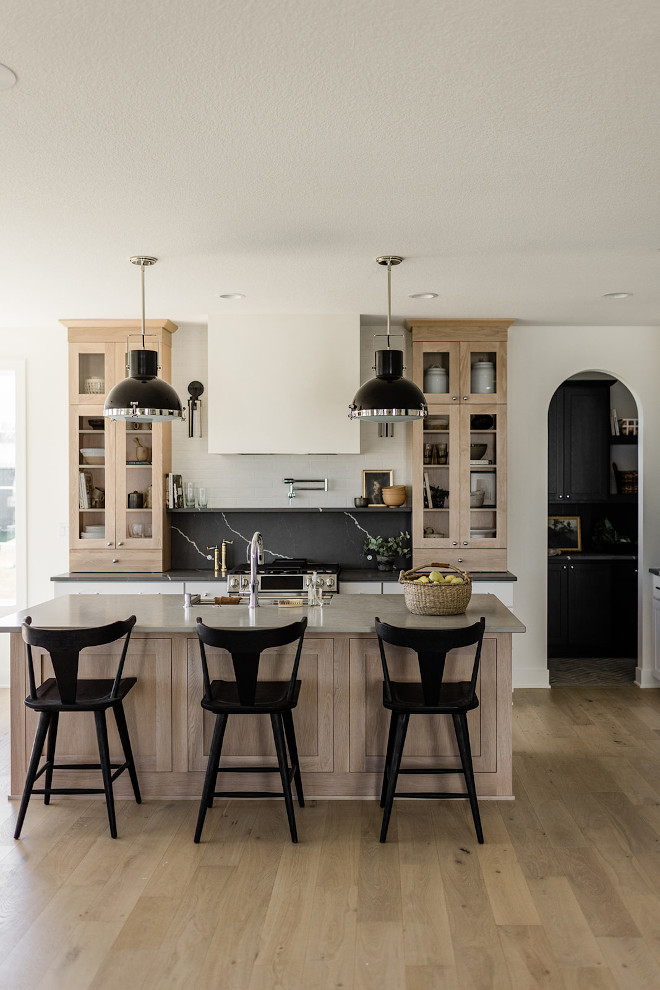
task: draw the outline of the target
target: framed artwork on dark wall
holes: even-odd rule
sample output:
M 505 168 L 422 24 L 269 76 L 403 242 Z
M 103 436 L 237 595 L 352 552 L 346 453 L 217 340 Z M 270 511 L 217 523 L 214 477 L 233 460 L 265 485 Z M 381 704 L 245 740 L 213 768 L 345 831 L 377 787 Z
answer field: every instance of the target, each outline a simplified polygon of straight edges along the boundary
M 581 528 L 579 516 L 548 516 L 548 548 L 563 551 L 581 551 Z
M 363 470 L 363 494 L 368 500 L 368 506 L 385 506 L 382 495 L 382 488 L 393 485 L 393 470 Z

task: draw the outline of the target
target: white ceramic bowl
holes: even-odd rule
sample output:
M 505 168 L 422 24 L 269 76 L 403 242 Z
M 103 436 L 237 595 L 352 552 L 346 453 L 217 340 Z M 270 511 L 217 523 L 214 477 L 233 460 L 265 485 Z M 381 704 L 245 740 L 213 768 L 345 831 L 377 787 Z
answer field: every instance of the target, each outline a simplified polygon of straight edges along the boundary
M 102 447 L 94 448 L 81 448 L 80 452 L 84 463 L 89 464 L 104 464 L 105 458 L 105 449 Z

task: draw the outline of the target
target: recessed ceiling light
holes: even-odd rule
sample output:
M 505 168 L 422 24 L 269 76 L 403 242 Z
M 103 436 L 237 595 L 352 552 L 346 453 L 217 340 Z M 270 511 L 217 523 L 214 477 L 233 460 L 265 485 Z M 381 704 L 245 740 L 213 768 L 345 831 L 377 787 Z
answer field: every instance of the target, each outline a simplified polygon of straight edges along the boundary
M 432 299 L 437 297 L 439 293 L 431 292 L 422 292 L 420 293 L 415 293 L 410 295 L 409 298 L 420 299 Z
M 245 295 L 241 293 L 226 293 L 219 296 L 223 299 L 234 300 L 241 299 L 245 298 Z
M 632 296 L 634 294 L 627 292 L 612 292 L 604 294 L 603 298 L 624 299 Z
M 16 82 L 17 78 L 14 72 L 7 66 L 0 64 L 0 90 L 10 89 Z

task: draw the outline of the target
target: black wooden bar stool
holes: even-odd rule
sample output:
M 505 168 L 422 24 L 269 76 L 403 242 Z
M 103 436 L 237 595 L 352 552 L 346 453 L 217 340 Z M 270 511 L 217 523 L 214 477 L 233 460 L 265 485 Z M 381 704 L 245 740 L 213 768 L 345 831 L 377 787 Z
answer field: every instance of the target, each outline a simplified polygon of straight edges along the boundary
M 279 797 L 279 793 L 252 791 L 215 791 L 224 734 L 229 715 L 270 714 L 278 767 L 222 767 L 222 773 L 279 772 L 287 813 L 292 842 L 298 842 L 290 782 L 294 780 L 299 806 L 305 806 L 292 714 L 297 704 L 301 683 L 297 677 L 307 619 L 284 626 L 268 629 L 220 629 L 207 626 L 198 617 L 197 624 L 203 673 L 204 695 L 201 706 L 216 716 L 194 841 L 200 841 L 207 809 L 212 807 L 214 797 Z M 260 681 L 258 677 L 260 658 L 264 650 L 289 644 L 297 640 L 298 644 L 288 681 Z M 210 682 L 205 646 L 223 649 L 231 655 L 235 679 L 231 681 L 217 680 Z M 287 762 L 287 745 L 291 765 Z
M 21 628 L 26 645 L 30 693 L 24 705 L 40 714 L 14 835 L 17 840 L 20 835 L 31 794 L 44 794 L 44 804 L 49 804 L 51 794 L 105 794 L 111 837 L 117 836 L 112 783 L 124 770 L 128 769 L 137 803 L 142 803 L 123 706 L 123 698 L 138 681 L 135 677 L 122 678 L 122 674 L 131 632 L 136 620 L 134 615 L 124 621 L 119 621 L 100 627 L 66 630 L 54 630 L 33 627 L 29 616 Z M 55 756 L 59 715 L 64 712 L 94 712 L 100 764 L 55 764 Z M 114 679 L 84 679 L 78 677 L 80 652 L 85 648 L 110 644 L 123 638 L 124 642 Z M 104 788 L 64 788 L 52 787 L 53 770 L 74 770 L 101 769 Z M 120 764 L 110 762 L 106 717 L 107 709 L 112 709 L 124 752 L 125 762 Z M 55 676 L 36 686 L 32 653 L 32 647 L 44 648 L 50 655 Z M 45 787 L 40 789 L 34 788 L 35 781 L 45 772 Z M 47 737 L 47 758 L 39 770 L 39 763 Z
M 484 843 L 474 780 L 467 716 L 467 712 L 479 706 L 476 687 L 485 623 L 483 616 L 478 623 L 465 627 L 439 630 L 394 627 L 375 618 L 375 626 L 378 637 L 384 678 L 383 689 L 383 704 L 391 713 L 390 725 L 380 804 L 384 809 L 380 840 L 385 843 L 399 773 L 418 774 L 438 774 L 463 773 L 466 786 L 466 792 L 399 792 L 399 796 L 418 798 L 469 798 L 478 842 Z M 461 760 L 461 768 L 400 768 L 409 719 L 412 714 L 430 714 L 451 715 Z M 384 643 L 411 649 L 417 653 L 420 682 L 396 682 L 390 679 Z M 475 646 L 475 653 L 470 681 L 445 681 L 444 676 L 447 653 L 452 649 Z

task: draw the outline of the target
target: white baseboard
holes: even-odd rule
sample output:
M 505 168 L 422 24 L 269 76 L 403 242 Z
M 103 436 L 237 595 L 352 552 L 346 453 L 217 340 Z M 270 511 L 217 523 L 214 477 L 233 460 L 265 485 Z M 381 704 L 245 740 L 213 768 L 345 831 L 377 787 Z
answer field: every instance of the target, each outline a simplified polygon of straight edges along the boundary
M 549 670 L 541 668 L 536 667 L 532 668 L 514 668 L 512 675 L 512 680 L 513 688 L 549 688 Z
M 635 684 L 641 688 L 660 688 L 660 681 L 654 674 L 650 668 L 646 668 L 636 667 L 635 672 Z

